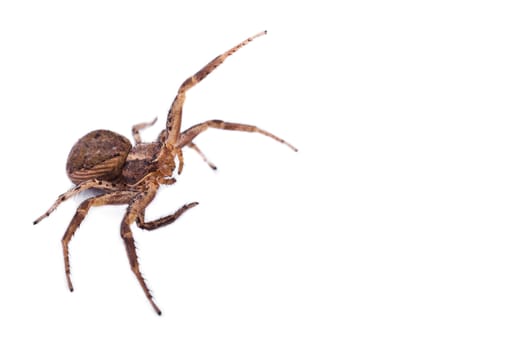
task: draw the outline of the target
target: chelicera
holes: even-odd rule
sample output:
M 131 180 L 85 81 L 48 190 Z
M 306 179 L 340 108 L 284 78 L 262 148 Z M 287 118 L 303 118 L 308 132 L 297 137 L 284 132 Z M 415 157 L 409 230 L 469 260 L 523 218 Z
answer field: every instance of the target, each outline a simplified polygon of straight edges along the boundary
M 199 203 L 193 202 L 182 206 L 172 214 L 152 221 L 145 221 L 145 210 L 154 198 L 160 185 L 170 185 L 176 182 L 172 174 L 177 167 L 179 175 L 183 168 L 183 149 L 188 146 L 198 152 L 211 168 L 215 169 L 214 165 L 207 160 L 193 141 L 200 134 L 209 128 L 259 133 L 286 145 L 296 152 L 297 149 L 282 139 L 255 126 L 218 120 L 209 120 L 193 126 L 182 132 L 180 131 L 183 105 L 186 97 L 186 92 L 201 81 L 235 52 L 256 38 L 265 34 L 266 30 L 250 37 L 214 59 L 182 83 L 168 113 L 166 127 L 154 142 L 142 142 L 139 131 L 153 125 L 157 120 L 136 125 L 132 129 L 134 145 L 123 136 L 109 130 L 95 130 L 79 139 L 70 152 L 66 165 L 67 175 L 76 186 L 59 196 L 52 206 L 41 216 L 34 221 L 35 225 L 48 216 L 64 201 L 81 192 L 92 189 L 99 190 L 97 194 L 83 201 L 78 207 L 62 239 L 63 256 L 68 287 L 73 292 L 73 285 L 70 277 L 69 246 L 70 241 L 91 207 L 109 205 L 128 205 L 121 225 L 120 232 L 125 246 L 131 269 L 156 313 L 160 315 L 161 311 L 154 301 L 140 270 L 131 225 L 135 222 L 140 229 L 152 230 L 172 223 L 186 211 Z

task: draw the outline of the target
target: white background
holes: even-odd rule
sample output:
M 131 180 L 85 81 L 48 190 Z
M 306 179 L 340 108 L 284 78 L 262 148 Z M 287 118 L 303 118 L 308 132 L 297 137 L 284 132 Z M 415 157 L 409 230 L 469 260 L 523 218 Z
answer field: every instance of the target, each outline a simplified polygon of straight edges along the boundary
M 6 1 L 0 5 L 0 115 L 2 119 L 2 229 L 0 235 L 0 348 L 257 349 L 523 349 L 525 345 L 525 103 L 525 12 L 518 1 L 409 1 L 315 2 L 257 1 L 112 2 Z M 70 243 L 74 293 L 69 292 L 65 284 L 60 239 L 82 196 L 69 201 L 36 227 L 31 224 L 70 185 L 63 166 L 72 143 L 88 131 L 104 127 L 130 136 L 130 125 L 159 116 L 160 122 L 143 136 L 152 140 L 159 131 L 179 84 L 217 55 L 251 35 L 266 28 L 269 33 L 240 51 L 188 94 L 182 127 L 213 118 L 259 125 L 299 147 L 298 154 L 262 136 L 210 130 L 196 141 L 220 170 L 213 172 L 190 150 L 186 151 L 186 168 L 175 185 L 163 189 L 148 210 L 149 219 L 168 214 L 186 202 L 199 201 L 200 205 L 166 228 L 151 232 L 135 231 L 142 270 L 164 315 L 156 316 L 129 268 L 118 227 L 125 207 L 94 208 Z

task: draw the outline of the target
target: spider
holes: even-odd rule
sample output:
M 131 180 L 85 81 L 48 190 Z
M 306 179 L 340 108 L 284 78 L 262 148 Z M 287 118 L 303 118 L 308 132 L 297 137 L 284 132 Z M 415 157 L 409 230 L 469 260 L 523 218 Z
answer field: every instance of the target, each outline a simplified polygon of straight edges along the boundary
M 172 223 L 185 212 L 199 203 L 193 202 L 182 206 L 172 214 L 152 221 L 145 221 L 145 210 L 152 201 L 161 185 L 171 185 L 175 183 L 174 172 L 178 165 L 177 174 L 181 174 L 184 162 L 182 149 L 186 147 L 194 149 L 212 169 L 216 168 L 192 141 L 200 134 L 210 128 L 258 133 L 271 138 L 297 151 L 295 147 L 278 137 L 255 126 L 218 120 L 210 120 L 194 125 L 181 133 L 181 123 L 182 111 L 187 91 L 197 84 L 226 60 L 225 59 L 256 38 L 266 34 L 266 30 L 247 39 L 215 58 L 196 73 L 182 83 L 168 113 L 166 127 L 159 135 L 156 141 L 148 143 L 141 141 L 140 130 L 152 126 L 157 120 L 135 125 L 132 129 L 135 145 L 119 134 L 106 130 L 95 130 L 80 138 L 70 151 L 66 166 L 67 174 L 75 186 L 59 196 L 52 206 L 41 216 L 35 220 L 34 225 L 49 216 L 60 204 L 78 193 L 91 189 L 98 190 L 97 194 L 83 201 L 78 207 L 61 241 L 67 282 L 70 291 L 74 290 L 70 275 L 69 248 L 70 241 L 91 207 L 109 205 L 128 205 L 120 227 L 120 233 L 124 243 L 131 268 L 148 300 L 157 314 L 161 316 L 161 311 L 156 304 L 140 270 L 131 226 L 134 222 L 140 229 L 153 230 Z

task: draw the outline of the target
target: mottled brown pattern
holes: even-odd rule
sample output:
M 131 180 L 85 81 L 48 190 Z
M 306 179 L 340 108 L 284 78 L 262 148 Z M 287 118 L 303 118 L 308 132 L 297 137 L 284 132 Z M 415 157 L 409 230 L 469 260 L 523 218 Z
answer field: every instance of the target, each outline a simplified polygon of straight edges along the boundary
M 151 160 L 156 159 L 160 151 L 162 144 L 158 142 L 151 143 L 143 143 L 135 145 L 132 149 L 122 170 L 122 181 L 128 184 L 133 184 L 138 182 L 150 173 L 154 173 L 157 169 L 157 163 Z
M 102 180 L 112 180 L 119 176 L 128 154 L 132 147 L 132 143 L 123 136 L 108 130 L 96 130 L 89 133 L 77 141 L 71 150 L 68 157 L 66 165 L 66 170 L 69 177 L 73 183 L 78 184 L 86 180 L 94 178 Z
M 228 57 L 257 37 L 267 33 L 261 32 L 247 39 L 214 59 L 181 85 L 169 111 L 165 128 L 159 135 L 155 142 L 147 143 L 141 141 L 140 130 L 153 125 L 157 119 L 152 121 L 135 125 L 132 129 L 133 138 L 135 142 L 135 147 L 123 136 L 107 130 L 97 130 L 89 133 L 80 139 L 73 147 L 68 157 L 66 168 L 68 176 L 76 186 L 59 196 L 50 208 L 34 221 L 35 225 L 48 216 L 64 201 L 79 193 L 89 189 L 101 189 L 103 193 L 85 200 L 79 206 L 62 239 L 62 248 L 68 288 L 73 292 L 73 285 L 70 277 L 69 246 L 70 241 L 91 207 L 107 205 L 128 205 L 125 215 L 121 223 L 121 236 L 124 242 L 131 269 L 156 313 L 161 314 L 140 271 L 131 225 L 135 222 L 141 229 L 152 230 L 172 223 L 185 212 L 199 203 L 195 202 L 184 205 L 172 214 L 149 222 L 145 221 L 145 210 L 154 198 L 160 185 L 171 185 L 175 183 L 173 173 L 178 165 L 178 175 L 183 169 L 183 150 L 186 146 L 195 150 L 212 169 L 216 169 L 215 165 L 207 160 L 203 153 L 193 142 L 198 135 L 209 128 L 260 133 L 286 145 L 296 152 L 297 149 L 285 141 L 268 132 L 251 125 L 211 120 L 192 126 L 184 132 L 180 132 L 183 105 L 186 91 L 201 81 Z

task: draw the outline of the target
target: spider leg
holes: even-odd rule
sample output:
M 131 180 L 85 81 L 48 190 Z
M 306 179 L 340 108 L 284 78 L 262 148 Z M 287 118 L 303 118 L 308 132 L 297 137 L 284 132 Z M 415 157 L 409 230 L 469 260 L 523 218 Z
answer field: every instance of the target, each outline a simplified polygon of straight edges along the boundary
M 146 122 L 137 124 L 132 127 L 132 132 L 134 140 L 136 144 L 142 143 L 141 137 L 139 131 L 140 133 L 140 130 L 150 127 L 156 123 L 157 119 L 157 117 L 155 117 L 155 119 L 150 122 Z
M 209 161 L 202 151 L 197 147 L 197 145 L 192 142 L 190 142 L 187 146 L 189 147 L 198 153 L 201 157 L 208 165 L 211 169 L 216 170 L 217 168 L 213 163 Z M 163 130 L 159 135 L 157 139 L 157 141 L 163 143 L 166 141 L 167 131 Z
M 195 151 L 200 155 L 204 162 L 206 162 L 211 169 L 213 170 L 217 170 L 217 166 L 210 161 L 209 161 L 202 151 L 198 148 L 196 144 L 192 142 L 190 142 L 186 145 Z
M 205 122 L 195 125 L 184 131 L 180 136 L 176 145 L 176 146 L 181 148 L 185 146 L 189 146 L 192 142 L 195 137 L 209 128 L 213 128 L 217 129 L 238 131 L 251 132 L 256 132 L 271 138 L 279 142 L 284 144 L 290 148 L 297 153 L 297 148 L 296 148 L 284 140 L 266 131 L 255 126 L 251 125 L 236 123 L 226 122 L 219 120 L 210 120 Z
M 113 193 L 103 194 L 88 199 L 82 202 L 78 207 L 76 212 L 67 228 L 62 240 L 63 256 L 64 258 L 65 270 L 68 286 L 71 292 L 74 290 L 70 276 L 69 247 L 69 244 L 75 232 L 86 216 L 89 210 L 93 206 L 124 204 L 129 203 L 133 197 L 137 195 L 135 192 L 111 192 Z
M 215 170 L 218 168 L 210 161 L 209 161 L 202 151 L 197 147 L 197 145 L 192 142 L 191 142 L 187 144 L 188 147 L 192 149 L 200 155 L 202 159 L 206 162 L 211 169 Z M 157 141 L 162 143 L 165 142 L 167 133 L 164 129 L 159 135 Z M 179 175 L 181 171 L 181 170 L 179 166 Z
M 147 222 L 145 220 L 145 210 L 142 210 L 138 215 L 136 220 L 137 226 L 143 229 L 148 230 L 153 230 L 172 223 L 182 215 L 183 213 L 197 205 L 198 205 L 198 202 L 192 202 L 184 205 L 180 208 L 174 213 L 170 215 L 151 221 Z
M 88 189 L 101 189 L 108 190 L 125 189 L 125 187 L 116 185 L 116 184 L 106 181 L 102 181 L 94 179 L 82 182 L 66 192 L 60 195 L 50 208 L 42 215 L 35 220 L 32 224 L 38 224 L 42 220 L 47 217 L 63 202 L 75 195 L 79 193 Z
M 153 300 L 153 297 L 141 273 L 139 266 L 135 243 L 131 229 L 131 224 L 136 221 L 138 216 L 153 199 L 159 186 L 157 183 L 149 183 L 147 189 L 133 198 L 132 202 L 128 207 L 125 215 L 121 223 L 121 236 L 124 242 L 130 265 L 132 271 L 135 275 L 145 294 L 155 311 L 159 315 L 161 315 L 161 311 Z
M 211 61 L 200 70 L 192 76 L 186 79 L 179 88 L 177 95 L 174 100 L 168 113 L 166 128 L 167 132 L 167 138 L 166 143 L 172 145 L 176 144 L 180 133 L 182 113 L 182 109 L 185 99 L 186 92 L 201 81 L 226 60 L 226 58 L 233 54 L 241 48 L 249 43 L 258 37 L 266 34 L 265 30 L 245 40 L 217 57 Z
M 184 158 L 182 150 L 182 148 L 179 148 L 175 149 L 175 154 L 179 161 L 178 168 L 178 174 L 180 175 L 183 169 L 184 163 Z

